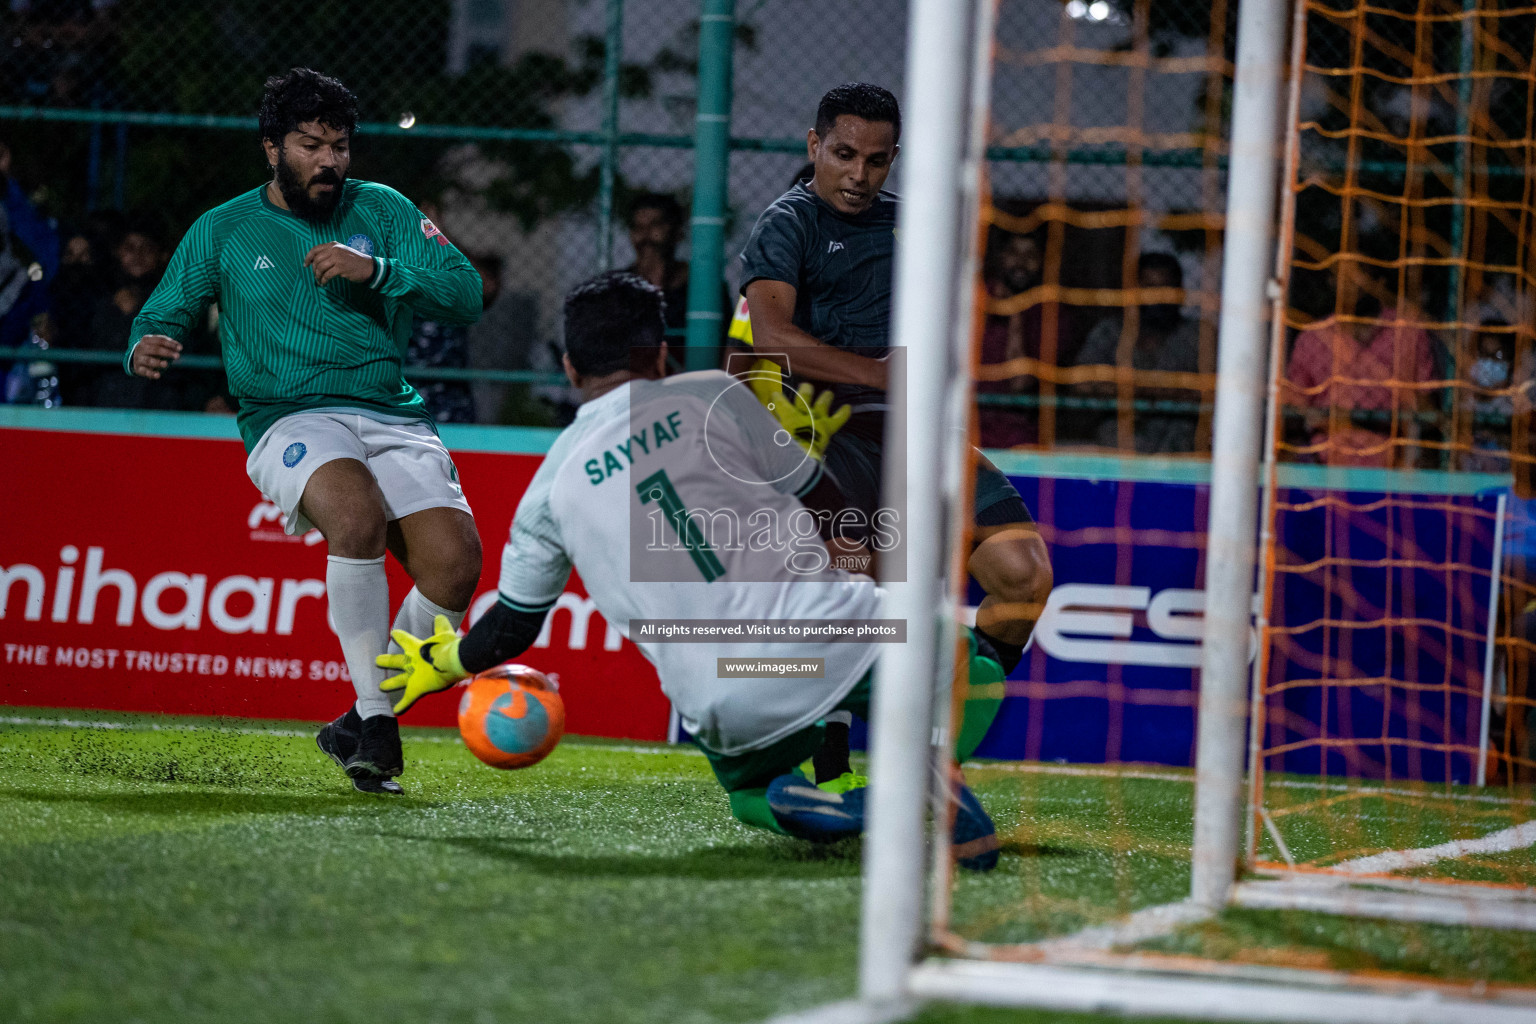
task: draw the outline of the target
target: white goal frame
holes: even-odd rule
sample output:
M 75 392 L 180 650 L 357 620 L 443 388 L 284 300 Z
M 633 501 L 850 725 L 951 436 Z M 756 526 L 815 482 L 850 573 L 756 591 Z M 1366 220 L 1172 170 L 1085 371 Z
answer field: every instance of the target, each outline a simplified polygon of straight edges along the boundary
M 779 1018 L 780 1024 L 879 1024 L 908 1018 L 926 1000 L 1222 1020 L 1376 1024 L 1536 1024 L 1536 1004 L 1523 994 L 1477 998 L 1463 986 L 1361 981 L 1335 972 L 1253 966 L 1148 954 L 1115 954 L 1112 949 L 1205 918 L 1246 897 L 1252 881 L 1237 885 L 1237 866 L 1243 854 L 1245 730 L 1250 698 L 1249 651 L 1271 311 L 1280 294 L 1272 281 L 1289 0 L 1246 0 L 1240 3 L 1226 213 L 1206 588 L 1208 592 L 1199 712 L 1192 891 L 1188 901 L 1140 911 L 1125 921 L 1029 947 L 1028 957 L 1005 963 L 979 944 L 970 959 L 929 953 L 926 907 L 945 898 L 947 844 L 934 842 L 928 811 L 946 799 L 936 768 L 946 732 L 961 568 L 958 557 L 970 387 L 971 290 L 990 82 L 991 27 L 997 0 L 909 0 L 903 178 L 894 296 L 893 346 L 905 349 L 905 363 L 894 360 L 886 449 L 887 493 L 904 484 L 906 581 L 889 584 L 891 616 L 907 620 L 907 641 L 882 652 L 873 696 L 858 998 Z

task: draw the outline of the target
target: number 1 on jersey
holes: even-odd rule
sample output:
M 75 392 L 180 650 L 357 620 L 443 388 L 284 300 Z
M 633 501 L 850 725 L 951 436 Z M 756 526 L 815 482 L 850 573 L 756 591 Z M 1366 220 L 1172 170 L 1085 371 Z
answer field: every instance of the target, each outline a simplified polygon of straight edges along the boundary
M 655 502 L 660 508 L 706 581 L 711 582 L 724 576 L 725 569 L 703 535 L 700 525 L 692 519 L 664 469 L 658 470 L 635 485 L 643 506 Z

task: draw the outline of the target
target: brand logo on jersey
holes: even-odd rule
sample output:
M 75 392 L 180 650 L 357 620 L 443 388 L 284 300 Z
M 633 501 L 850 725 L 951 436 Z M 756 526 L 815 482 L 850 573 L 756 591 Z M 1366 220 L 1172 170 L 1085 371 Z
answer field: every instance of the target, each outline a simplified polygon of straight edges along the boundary
M 446 237 L 442 234 L 439 228 L 428 218 L 422 218 L 420 222 L 421 229 L 425 237 L 429 239 L 435 238 L 439 245 L 446 246 L 450 244 Z
M 272 269 L 274 266 L 273 262 L 265 255 L 260 255 L 256 260 L 253 267 L 254 270 Z
M 351 236 L 345 241 L 347 246 L 360 252 L 365 255 L 370 256 L 374 255 L 374 246 L 372 240 L 367 235 L 359 233 Z
M 301 442 L 294 442 L 285 449 L 283 455 L 283 463 L 286 467 L 291 468 L 301 461 L 307 452 L 306 446 Z
M 829 254 L 837 251 L 841 251 L 845 249 L 844 244 L 838 241 L 829 241 L 828 249 L 827 251 Z

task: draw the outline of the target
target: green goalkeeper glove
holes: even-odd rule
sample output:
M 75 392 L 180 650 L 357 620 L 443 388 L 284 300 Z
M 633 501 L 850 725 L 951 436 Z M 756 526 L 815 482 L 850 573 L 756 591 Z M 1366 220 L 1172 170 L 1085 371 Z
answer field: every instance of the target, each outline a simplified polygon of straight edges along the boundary
M 401 715 L 423 696 L 446 689 L 469 675 L 460 661 L 458 652 L 460 638 L 447 617 L 440 615 L 435 618 L 433 635 L 419 639 L 402 630 L 392 630 L 391 637 L 403 648 L 403 653 L 379 655 L 375 662 L 380 667 L 402 670 L 397 674 L 383 681 L 378 688 L 385 692 L 404 690 L 403 698 L 392 707 L 396 715 Z
M 751 369 L 750 385 L 755 395 L 786 431 L 811 457 L 821 461 L 832 436 L 847 422 L 852 410 L 845 404 L 834 412 L 830 409 L 833 397 L 830 389 L 817 393 L 811 383 L 802 383 L 794 396 L 784 393 L 782 371 L 778 364 L 770 360 L 759 359 Z

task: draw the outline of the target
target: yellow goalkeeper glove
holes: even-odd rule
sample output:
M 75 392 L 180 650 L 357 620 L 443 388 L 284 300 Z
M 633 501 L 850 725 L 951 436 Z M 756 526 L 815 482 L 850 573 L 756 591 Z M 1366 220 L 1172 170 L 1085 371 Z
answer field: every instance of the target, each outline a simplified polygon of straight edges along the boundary
M 433 635 L 419 639 L 403 630 L 392 630 L 391 637 L 403 648 L 403 653 L 379 655 L 375 662 L 380 667 L 402 670 L 397 674 L 383 681 L 379 687 L 383 692 L 404 691 L 402 699 L 392 707 L 396 715 L 401 715 L 423 696 L 449 688 L 470 674 L 463 667 L 458 654 L 460 638 L 447 617 L 440 615 L 435 618 Z
M 811 383 L 802 383 L 794 395 L 784 393 L 782 371 L 778 364 L 770 360 L 760 359 L 751 368 L 750 385 L 755 395 L 786 431 L 811 457 L 821 461 L 832 436 L 848 421 L 852 410 L 845 404 L 834 411 L 830 410 L 833 397 L 830 388 L 817 393 Z

